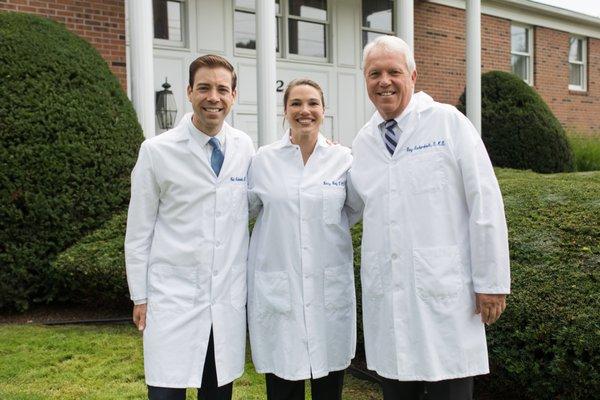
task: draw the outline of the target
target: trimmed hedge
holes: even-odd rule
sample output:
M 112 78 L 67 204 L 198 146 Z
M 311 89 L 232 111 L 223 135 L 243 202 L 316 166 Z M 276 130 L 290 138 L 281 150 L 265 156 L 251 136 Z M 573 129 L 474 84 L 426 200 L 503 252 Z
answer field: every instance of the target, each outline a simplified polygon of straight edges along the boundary
M 48 265 L 55 255 L 79 239 L 82 234 L 98 227 L 116 211 L 125 208 L 129 197 L 129 174 L 135 162 L 138 147 L 143 138 L 132 106 L 105 62 L 92 46 L 59 24 L 31 15 L 5 12 L 0 14 L 0 135 L 0 309 L 23 310 L 32 302 L 51 300 L 52 276 Z
M 488 328 L 488 342 L 492 375 L 477 378 L 477 398 L 538 400 L 543 399 L 581 400 L 595 398 L 600 390 L 600 300 L 598 294 L 600 273 L 600 172 L 544 175 L 531 172 L 497 169 L 497 173 L 503 193 L 508 223 L 512 266 L 512 293 L 508 298 L 508 308 L 497 323 Z M 120 302 L 128 297 L 123 260 L 125 213 L 119 213 L 111 222 L 62 254 L 55 263 L 56 271 L 66 279 L 62 295 L 72 301 L 102 305 L 108 302 Z M 357 225 L 353 230 L 357 292 L 360 293 L 360 252 L 361 226 Z M 358 294 L 358 355 L 362 347 L 362 319 Z
M 71 303 L 112 308 L 131 304 L 129 299 L 125 268 L 124 249 L 123 245 L 127 216 L 125 212 L 119 212 L 109 221 L 100 228 L 85 237 L 66 251 L 59 255 L 53 265 L 53 271 L 56 283 L 54 295 L 55 300 Z
M 498 71 L 492 71 L 483 74 L 481 78 L 482 104 L 482 137 L 494 166 L 519 169 L 530 169 L 537 172 L 548 173 L 573 171 L 573 156 L 563 128 L 544 101 L 535 90 L 514 74 Z M 458 109 L 465 114 L 466 95 L 464 91 L 459 100 Z

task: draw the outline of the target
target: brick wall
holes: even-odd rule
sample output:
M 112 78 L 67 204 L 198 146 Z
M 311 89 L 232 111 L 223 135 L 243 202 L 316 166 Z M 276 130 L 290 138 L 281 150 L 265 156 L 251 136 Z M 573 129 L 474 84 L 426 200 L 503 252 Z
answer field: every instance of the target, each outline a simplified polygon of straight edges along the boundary
M 540 27 L 536 27 L 534 33 L 534 86 L 564 126 L 568 129 L 584 135 L 600 134 L 600 40 L 588 37 L 587 92 L 569 91 L 569 67 L 568 63 L 569 41 L 570 33 Z
M 112 72 L 119 80 L 125 91 L 127 86 L 125 40 L 125 17 L 124 0 L 91 0 L 87 1 L 67 0 L 0 0 L 0 11 L 15 11 L 39 15 L 61 23 L 74 33 L 85 39 L 93 45 L 107 62 Z
M 588 87 L 585 93 L 568 91 L 569 72 L 568 61 L 569 33 L 544 28 L 536 27 L 534 31 L 534 80 L 535 88 L 565 127 L 585 135 L 600 135 L 600 40 L 588 38 Z M 424 90 L 433 96 L 436 100 L 451 104 L 456 104 L 465 87 L 466 79 L 465 45 L 466 41 L 465 10 L 419 1 L 415 5 L 415 56 L 418 74 L 416 90 Z M 511 21 L 487 15 L 482 15 L 482 71 L 499 70 L 511 72 L 510 55 L 510 29 Z

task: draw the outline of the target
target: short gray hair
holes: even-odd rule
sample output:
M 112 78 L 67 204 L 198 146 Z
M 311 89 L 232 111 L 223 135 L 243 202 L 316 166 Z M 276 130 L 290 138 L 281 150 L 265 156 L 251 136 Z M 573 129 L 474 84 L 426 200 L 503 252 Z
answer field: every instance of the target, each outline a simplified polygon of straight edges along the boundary
M 391 52 L 396 52 L 404 55 L 408 71 L 411 73 L 416 69 L 416 65 L 412 51 L 406 42 L 398 37 L 389 35 L 383 35 L 376 38 L 376 39 L 366 45 L 363 51 L 363 55 L 362 68 L 364 69 L 366 60 L 370 53 L 372 51 L 376 48 L 381 48 Z

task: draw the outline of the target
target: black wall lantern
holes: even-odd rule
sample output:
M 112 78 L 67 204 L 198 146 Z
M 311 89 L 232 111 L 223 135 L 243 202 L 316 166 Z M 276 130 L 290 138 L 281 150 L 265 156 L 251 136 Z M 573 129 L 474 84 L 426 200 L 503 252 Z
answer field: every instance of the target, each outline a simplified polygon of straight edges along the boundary
M 174 125 L 177 114 L 177 108 L 174 95 L 170 89 L 171 85 L 167 82 L 167 78 L 165 78 L 165 82 L 162 86 L 163 90 L 156 93 L 156 114 L 160 129 L 171 129 Z

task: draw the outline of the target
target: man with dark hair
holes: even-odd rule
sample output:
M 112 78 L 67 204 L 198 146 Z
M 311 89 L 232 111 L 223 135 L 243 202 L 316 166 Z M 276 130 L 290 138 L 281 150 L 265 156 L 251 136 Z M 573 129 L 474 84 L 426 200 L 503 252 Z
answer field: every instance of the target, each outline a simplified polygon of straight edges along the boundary
M 232 395 L 232 382 L 244 373 L 246 330 L 246 265 L 248 238 L 248 217 L 246 187 L 246 175 L 254 149 L 251 139 L 244 133 L 231 127 L 224 121 L 236 98 L 236 74 L 230 63 L 221 56 L 205 55 L 195 60 L 190 66 L 190 77 L 187 95 L 194 109 L 174 129 L 147 140 L 141 146 L 137 163 L 132 173 L 132 186 L 125 244 L 127 276 L 131 297 L 134 303 L 133 319 L 139 330 L 143 331 L 145 376 L 150 400 L 174 400 L 185 399 L 187 387 L 198 388 L 198 396 L 207 400 L 230 400 Z

